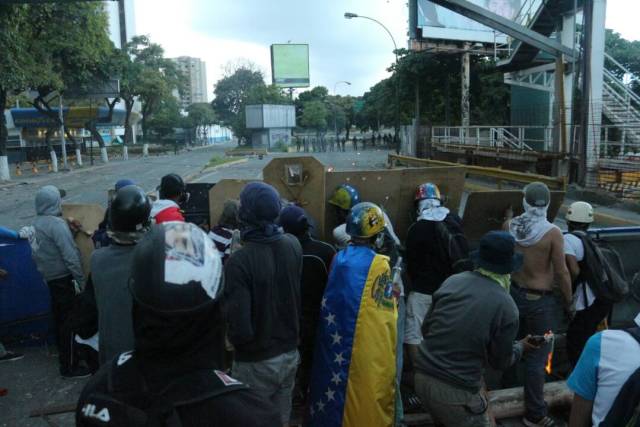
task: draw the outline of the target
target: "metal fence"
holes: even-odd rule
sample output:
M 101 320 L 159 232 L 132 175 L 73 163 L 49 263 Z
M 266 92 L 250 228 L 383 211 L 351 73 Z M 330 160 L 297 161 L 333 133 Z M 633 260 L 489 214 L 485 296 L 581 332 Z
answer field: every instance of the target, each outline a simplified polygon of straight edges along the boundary
M 433 158 L 472 165 L 493 166 L 526 172 L 543 174 L 556 177 L 566 177 L 570 182 L 577 181 L 576 171 L 582 161 L 581 138 L 581 128 L 577 126 L 567 126 L 565 132 L 571 143 L 567 145 L 568 150 L 562 150 L 557 143 L 559 131 L 557 126 L 433 126 L 429 133 Z M 597 126 L 590 124 L 589 129 L 593 143 L 590 144 L 587 159 L 586 187 L 603 191 L 620 200 L 640 202 L 640 124 L 630 121 L 626 124 L 612 124 L 606 119 L 606 124 Z M 417 151 L 405 151 L 411 155 L 425 155 Z

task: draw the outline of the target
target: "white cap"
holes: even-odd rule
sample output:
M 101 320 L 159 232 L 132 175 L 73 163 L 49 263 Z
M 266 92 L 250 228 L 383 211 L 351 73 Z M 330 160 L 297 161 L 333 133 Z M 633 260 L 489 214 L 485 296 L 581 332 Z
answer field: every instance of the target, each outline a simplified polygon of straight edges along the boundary
M 571 204 L 569 207 L 565 218 L 569 221 L 579 223 L 586 223 L 591 224 L 594 220 L 594 212 L 593 208 L 590 204 L 586 202 L 579 201 Z

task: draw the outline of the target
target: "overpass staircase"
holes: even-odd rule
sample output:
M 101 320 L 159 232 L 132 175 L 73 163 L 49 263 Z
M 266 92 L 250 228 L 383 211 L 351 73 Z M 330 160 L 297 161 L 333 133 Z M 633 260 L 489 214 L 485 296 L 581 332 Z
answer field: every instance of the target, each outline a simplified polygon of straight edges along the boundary
M 609 55 L 605 53 L 605 61 L 602 106 L 602 112 L 607 119 L 619 129 L 622 135 L 621 140 L 622 144 L 629 143 L 637 145 L 640 150 L 640 98 L 625 81 L 640 80 L 633 73 Z
M 536 32 L 546 37 L 550 37 L 554 34 L 559 17 L 573 10 L 576 4 L 573 0 L 524 0 L 520 9 L 514 18 L 515 22 Z M 514 38 L 509 38 L 509 50 L 510 54 L 508 58 L 498 62 L 498 66 L 506 72 L 513 71 L 553 62 L 553 58 L 540 55 L 540 50 L 535 47 Z M 577 7 L 581 8 L 584 0 L 577 0 Z

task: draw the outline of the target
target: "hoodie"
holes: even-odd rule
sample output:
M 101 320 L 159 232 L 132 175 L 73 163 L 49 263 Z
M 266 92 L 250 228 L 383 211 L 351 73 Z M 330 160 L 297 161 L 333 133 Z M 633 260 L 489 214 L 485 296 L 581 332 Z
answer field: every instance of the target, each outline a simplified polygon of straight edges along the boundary
M 35 231 L 35 238 L 32 244 L 33 256 L 39 271 L 47 282 L 56 279 L 71 275 L 82 286 L 84 279 L 81 263 L 80 254 L 68 225 L 62 217 L 61 198 L 59 190 L 53 186 L 45 186 L 36 193 L 35 204 L 37 216 L 33 223 Z
M 153 203 L 151 212 L 150 213 L 150 217 L 154 219 L 156 224 L 160 224 L 164 222 L 175 221 L 179 221 L 184 222 L 185 220 L 180 209 L 179 205 L 175 202 L 171 200 L 167 199 L 160 199 Z

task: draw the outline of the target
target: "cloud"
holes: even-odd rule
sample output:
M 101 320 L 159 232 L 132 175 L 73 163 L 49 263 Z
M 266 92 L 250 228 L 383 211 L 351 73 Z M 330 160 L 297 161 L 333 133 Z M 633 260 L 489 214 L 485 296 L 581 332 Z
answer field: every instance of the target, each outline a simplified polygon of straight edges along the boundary
M 136 33 L 150 35 L 153 41 L 161 44 L 169 57 L 185 55 L 198 57 L 206 61 L 209 98 L 213 98 L 213 85 L 222 75 L 222 67 L 229 61 L 244 58 L 256 63 L 265 73 L 267 81 L 271 80 L 269 46 L 274 43 L 308 43 L 310 47 L 310 72 L 312 86 L 324 85 L 332 92 L 335 82 L 343 80 L 351 81 L 352 86 L 338 85 L 338 93 L 360 95 L 381 79 L 388 76 L 386 70 L 394 59 L 391 40 L 384 30 L 375 23 L 362 19 L 345 20 L 343 14 L 347 11 L 369 16 L 379 20 L 389 28 L 399 47 L 406 47 L 408 10 L 404 0 L 135 0 Z M 635 21 L 635 14 L 629 12 L 630 0 L 608 0 L 607 27 L 620 32 L 628 39 L 640 39 L 640 29 Z
M 180 1 L 136 0 L 136 33 L 150 35 L 151 39 L 163 46 L 168 57 L 187 55 L 201 58 L 207 63 L 207 83 L 211 100 L 214 84 L 222 75 L 222 67 L 228 62 L 242 57 L 255 63 L 265 72 L 265 76 L 270 82 L 270 45 L 274 43 L 298 42 L 310 44 L 310 72 L 312 86 L 323 85 L 332 90 L 336 81 L 349 80 L 352 86 L 338 85 L 338 93 L 360 95 L 381 79 L 388 76 L 386 69 L 394 60 L 392 42 L 383 29 L 372 22 L 360 19 L 346 20 L 343 16 L 344 12 L 351 11 L 379 19 L 391 30 L 399 46 L 406 46 L 407 4 L 401 0 L 327 0 L 323 1 L 279 0 L 266 1 L 262 0 L 186 0 Z

